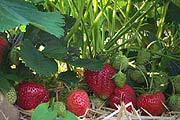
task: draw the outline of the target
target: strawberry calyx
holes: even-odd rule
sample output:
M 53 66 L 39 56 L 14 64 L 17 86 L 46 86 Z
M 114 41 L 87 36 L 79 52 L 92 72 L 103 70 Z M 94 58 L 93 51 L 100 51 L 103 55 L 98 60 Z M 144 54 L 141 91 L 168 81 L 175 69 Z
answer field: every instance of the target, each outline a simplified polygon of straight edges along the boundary
M 124 73 L 120 71 L 114 75 L 113 75 L 112 79 L 113 78 L 117 87 L 123 87 L 125 85 L 126 81 L 126 74 L 124 74 Z
M 128 58 L 124 55 L 123 54 L 120 50 L 119 52 L 112 57 L 112 65 L 115 69 L 120 70 L 126 70 L 128 66 L 128 62 L 129 62 Z
M 151 58 L 151 53 L 147 50 L 149 49 L 144 49 L 146 48 L 139 50 L 138 53 L 136 60 L 136 63 L 140 65 L 146 64 Z

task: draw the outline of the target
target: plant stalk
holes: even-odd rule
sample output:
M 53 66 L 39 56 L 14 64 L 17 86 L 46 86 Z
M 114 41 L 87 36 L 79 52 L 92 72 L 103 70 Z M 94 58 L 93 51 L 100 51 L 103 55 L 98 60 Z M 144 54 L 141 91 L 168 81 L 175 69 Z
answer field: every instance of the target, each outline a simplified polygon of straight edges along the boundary
M 126 10 L 126 16 L 125 23 L 127 21 L 129 17 L 129 13 L 131 9 L 132 1 L 133 0 L 128 0 L 128 2 Z
M 81 0 L 81 5 L 77 19 L 74 25 L 71 29 L 71 30 L 67 35 L 65 39 L 66 41 L 70 40 L 73 35 L 78 29 L 79 25 L 81 21 L 82 16 L 83 18 L 83 14 L 85 3 L 85 1 L 83 0 Z
M 160 19 L 160 22 L 158 28 L 157 35 L 158 41 L 160 39 L 163 31 L 163 27 L 164 25 L 165 19 L 167 12 L 170 1 L 166 1 L 168 2 L 164 3 L 162 10 L 162 15 Z
M 149 7 L 142 15 L 141 12 L 146 6 L 147 3 L 148 5 L 148 1 L 145 1 L 143 5 L 141 6 L 140 10 L 137 11 L 125 25 L 117 32 L 105 46 L 106 51 L 107 50 L 111 48 L 114 44 L 115 43 L 116 43 L 119 38 L 130 30 L 135 23 L 134 21 L 138 22 L 149 12 L 153 9 L 156 2 L 154 2 L 154 4 Z

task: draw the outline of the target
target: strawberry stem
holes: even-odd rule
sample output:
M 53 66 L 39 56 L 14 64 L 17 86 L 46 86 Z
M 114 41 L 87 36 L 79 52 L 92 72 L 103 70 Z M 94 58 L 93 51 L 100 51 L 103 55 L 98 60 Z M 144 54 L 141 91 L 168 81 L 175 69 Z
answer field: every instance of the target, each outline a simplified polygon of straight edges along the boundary
M 147 79 L 144 73 L 140 68 L 141 67 L 136 66 L 136 67 L 140 72 L 143 76 L 145 80 L 147 88 L 149 87 L 149 84 Z

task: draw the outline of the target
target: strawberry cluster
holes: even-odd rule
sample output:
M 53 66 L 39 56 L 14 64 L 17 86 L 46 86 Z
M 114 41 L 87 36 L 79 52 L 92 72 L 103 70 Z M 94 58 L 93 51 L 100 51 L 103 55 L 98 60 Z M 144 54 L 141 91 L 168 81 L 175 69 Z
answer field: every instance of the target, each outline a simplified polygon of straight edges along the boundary
M 120 106 L 123 101 L 126 104 L 132 102 L 134 108 L 140 109 L 142 112 L 142 114 L 146 114 L 150 113 L 152 115 L 159 115 L 163 113 L 164 112 L 164 108 L 165 98 L 163 93 L 161 92 L 152 93 L 146 94 L 148 93 L 141 95 L 138 99 L 136 96 L 135 90 L 129 85 L 127 83 L 123 82 L 120 82 L 124 84 L 122 85 L 118 85 L 117 87 L 116 83 L 113 78 L 114 75 L 117 76 L 116 71 L 111 65 L 107 64 L 105 64 L 103 68 L 101 70 L 97 71 L 95 71 L 85 70 L 84 76 L 88 86 L 90 89 L 92 91 L 97 95 L 104 99 L 108 99 L 110 107 L 116 109 L 116 108 L 115 104 L 119 104 Z M 130 112 L 132 111 L 132 107 L 130 106 L 126 109 Z
M 126 104 L 131 102 L 134 108 L 137 109 L 141 109 L 143 115 L 149 113 L 152 115 L 159 115 L 163 113 L 164 112 L 164 108 L 165 98 L 163 93 L 161 92 L 157 92 L 152 94 L 148 93 L 142 95 L 138 98 L 137 98 L 135 90 L 131 86 L 126 83 L 122 82 L 125 84 L 123 85 L 117 86 L 114 81 L 113 77 L 116 73 L 116 70 L 109 64 L 105 64 L 103 68 L 98 71 L 95 71 L 85 70 L 84 76 L 88 86 L 91 91 L 92 91 L 102 99 L 105 99 L 109 101 L 109 106 L 112 108 L 116 109 L 115 103 L 117 105 L 121 105 L 122 101 Z M 27 81 L 20 83 L 18 86 L 18 97 L 17 104 L 22 108 L 27 110 L 32 109 L 33 109 L 38 105 L 41 103 L 50 101 L 49 100 L 49 93 L 47 89 L 43 86 L 33 82 L 28 82 Z M 86 91 L 85 90 L 75 89 L 77 90 L 72 90 L 68 96 L 66 98 L 66 105 L 68 110 L 78 116 L 82 116 L 86 113 L 87 109 L 90 109 L 91 105 L 89 97 Z M 132 106 L 127 107 L 127 109 L 130 113 L 132 110 Z

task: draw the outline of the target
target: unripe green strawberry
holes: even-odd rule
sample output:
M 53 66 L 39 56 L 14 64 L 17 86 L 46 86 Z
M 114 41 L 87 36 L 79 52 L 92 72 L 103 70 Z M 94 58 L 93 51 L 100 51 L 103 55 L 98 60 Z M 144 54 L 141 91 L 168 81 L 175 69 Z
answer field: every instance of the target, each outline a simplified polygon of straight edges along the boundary
M 145 78 L 143 77 L 145 77 L 147 72 L 146 68 L 142 65 L 140 65 L 136 66 L 140 69 L 129 69 L 127 73 L 127 75 L 129 79 L 138 83 L 144 83 L 145 82 Z
M 130 76 L 131 80 L 132 80 L 138 83 L 144 83 L 145 81 L 145 80 L 142 74 L 139 70 L 132 70 L 132 73 L 131 71 Z
M 4 92 L 4 94 L 9 103 L 14 104 L 16 102 L 17 98 L 17 94 L 15 89 L 13 88 L 15 87 L 11 87 L 8 92 Z
M 120 71 L 113 76 L 115 83 L 117 87 L 121 87 L 125 85 L 126 81 L 126 74 L 125 74 Z
M 143 49 L 139 51 L 137 57 L 136 61 L 138 65 L 139 64 L 143 64 L 147 63 L 150 59 L 151 58 L 151 54 L 147 49 Z
M 162 92 L 166 90 L 168 83 L 168 75 L 164 72 L 159 72 L 159 74 L 156 74 L 152 76 L 154 85 L 154 89 L 157 91 L 162 91 Z
M 171 96 L 170 95 L 168 104 L 170 108 L 170 110 L 175 111 L 180 111 L 180 95 L 176 94 Z
M 64 103 L 62 102 L 55 102 L 55 108 L 57 111 L 58 115 L 64 117 L 66 113 L 66 107 Z
M 119 53 L 115 54 L 115 56 L 113 58 L 112 64 L 115 69 L 119 69 L 123 70 L 127 68 L 128 66 L 128 58 L 124 55 L 123 55 L 121 51 Z
M 172 80 L 171 79 L 174 89 L 175 89 L 175 93 L 180 94 L 180 86 L 179 88 L 180 84 L 180 75 L 175 76 Z
M 17 48 L 15 47 L 13 47 L 10 52 L 9 55 L 9 59 L 12 64 L 17 65 L 19 64 L 19 52 Z

